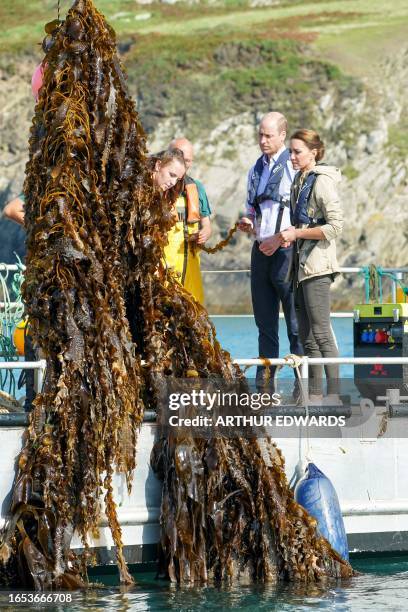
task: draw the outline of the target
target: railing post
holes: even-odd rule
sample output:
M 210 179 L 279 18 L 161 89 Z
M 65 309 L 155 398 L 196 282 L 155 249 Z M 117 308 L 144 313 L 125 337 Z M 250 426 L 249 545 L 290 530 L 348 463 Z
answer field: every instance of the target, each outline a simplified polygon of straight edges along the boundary
M 34 387 L 36 394 L 41 393 L 45 374 L 46 364 L 46 360 L 40 360 L 39 363 L 39 367 L 35 369 L 34 374 Z
M 391 280 L 391 300 L 393 304 L 395 304 L 397 300 L 397 284 L 395 279 L 393 277 Z
M 396 272 L 395 275 L 395 280 L 393 277 L 392 282 L 392 303 L 396 303 L 397 301 L 397 281 L 401 281 L 403 278 L 403 274 L 400 272 Z
M 301 378 L 306 380 L 307 379 L 309 378 L 309 365 L 308 358 L 307 356 L 303 356 L 302 359 L 302 364 L 301 362 L 300 370 Z
M 302 401 L 307 403 L 308 393 L 308 388 L 309 368 L 308 357 L 303 355 L 302 360 L 300 367 L 300 373 L 301 379 L 300 381 L 302 397 Z

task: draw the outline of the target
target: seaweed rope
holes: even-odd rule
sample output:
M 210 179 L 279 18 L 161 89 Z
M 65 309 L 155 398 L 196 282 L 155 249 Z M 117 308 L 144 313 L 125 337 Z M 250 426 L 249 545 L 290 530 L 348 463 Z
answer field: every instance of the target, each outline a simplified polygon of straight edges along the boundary
M 146 156 L 145 138 L 116 53 L 114 33 L 90 0 L 75 0 L 64 22 L 46 24 L 44 78 L 30 136 L 30 153 L 24 188 L 26 199 L 27 268 L 23 291 L 35 343 L 48 361 L 42 393 L 38 394 L 20 455 L 8 521 L 0 534 L 0 584 L 39 589 L 86 587 L 86 566 L 93 560 L 88 538 L 98 536 L 103 503 L 115 546 L 121 583 L 133 583 L 125 559 L 120 523 L 114 498 L 113 475 L 121 472 L 131 492 L 138 432 L 146 406 L 157 411 L 159 418 L 169 411 L 159 402 L 169 380 L 218 381 L 247 389 L 243 375 L 217 341 L 215 330 L 204 308 L 191 299 L 162 263 L 168 231 L 174 222 L 170 205 L 154 187 Z M 353 570 L 316 531 L 316 521 L 295 502 L 285 475 L 283 455 L 269 438 L 201 438 L 178 430 L 157 439 L 151 463 L 163 481 L 161 520 L 162 572 L 176 583 L 291 580 L 305 582 L 352 576 Z M 80 536 L 84 552 L 79 556 L 69 548 L 73 532 Z
M 222 250 L 229 244 L 232 238 L 237 231 L 238 230 L 239 222 L 236 222 L 232 228 L 228 232 L 227 236 L 213 247 L 207 247 L 204 245 L 197 245 L 201 250 L 209 254 L 213 254 Z

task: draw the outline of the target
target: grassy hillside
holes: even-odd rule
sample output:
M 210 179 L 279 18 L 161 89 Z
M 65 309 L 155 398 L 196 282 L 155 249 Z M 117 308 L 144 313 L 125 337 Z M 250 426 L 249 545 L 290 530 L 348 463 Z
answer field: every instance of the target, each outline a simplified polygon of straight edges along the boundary
M 358 84 L 344 77 L 345 72 L 357 76 L 369 73 L 374 51 L 386 44 L 394 44 L 408 22 L 408 3 L 404 0 L 394 0 L 391 12 L 383 0 L 354 0 L 301 2 L 287 0 L 268 7 L 251 8 L 246 0 L 227 0 L 209 4 L 202 2 L 190 5 L 182 2 L 171 5 L 159 3 L 140 5 L 134 0 L 96 0 L 95 4 L 106 16 L 117 32 L 119 45 L 129 76 L 130 87 L 136 96 L 146 130 L 152 131 L 159 119 L 174 115 L 194 135 L 199 134 L 203 124 L 210 129 L 222 116 L 244 111 L 264 111 L 273 105 L 285 111 L 296 124 L 312 120 L 314 102 L 334 81 L 341 96 Z M 42 56 L 38 45 L 43 35 L 43 25 L 57 16 L 56 0 L 1 0 L 0 17 L 3 26 L 0 36 L 0 65 L 8 72 L 18 71 L 18 58 L 30 55 Z M 60 0 L 61 16 L 70 7 L 71 0 Z
M 340 43 L 347 39 L 351 32 L 358 32 L 363 38 L 363 46 L 382 29 L 395 29 L 398 33 L 407 22 L 408 14 L 408 3 L 404 0 L 393 0 L 392 4 L 381 0 L 320 0 L 310 1 L 284 0 L 270 7 L 251 8 L 246 0 L 228 0 L 212 3 L 201 2 L 190 5 L 182 2 L 172 5 L 157 3 L 140 5 L 134 0 L 97 0 L 96 4 L 114 26 L 120 37 L 152 34 L 189 36 L 195 33 L 200 36 L 209 31 L 250 30 L 271 20 L 279 29 L 286 22 L 289 27 L 295 25 L 301 30 L 317 32 L 323 38 L 326 49 L 333 41 L 334 35 Z M 2 0 L 0 7 L 2 30 L 0 37 L 0 51 L 13 51 L 33 48 L 41 36 L 43 24 L 57 16 L 56 0 Z M 60 0 L 61 15 L 69 8 L 72 0 Z M 381 49 L 385 37 L 376 45 Z
M 120 38 L 151 35 L 203 35 L 209 31 L 249 31 L 270 21 L 277 29 L 294 28 L 304 32 L 311 32 L 319 34 L 321 49 L 330 49 L 332 45 L 344 47 L 344 43 L 360 41 L 360 46 L 354 45 L 359 54 L 364 54 L 364 50 L 373 51 L 372 41 L 377 39 L 376 50 L 378 54 L 390 38 L 397 42 L 408 22 L 408 3 L 404 0 L 394 0 L 391 4 L 381 0 L 316 0 L 312 2 L 292 0 L 284 0 L 271 7 L 250 8 L 246 0 L 226 0 L 208 5 L 205 1 L 190 5 L 182 2 L 172 5 L 157 3 L 140 5 L 134 0 L 96 0 L 96 4 L 114 26 Z M 0 4 L 0 16 L 2 27 L 0 34 L 0 53 L 33 50 L 41 37 L 44 23 L 55 18 L 57 14 L 56 0 L 3 0 Z M 60 0 L 61 15 L 67 11 L 72 0 Z

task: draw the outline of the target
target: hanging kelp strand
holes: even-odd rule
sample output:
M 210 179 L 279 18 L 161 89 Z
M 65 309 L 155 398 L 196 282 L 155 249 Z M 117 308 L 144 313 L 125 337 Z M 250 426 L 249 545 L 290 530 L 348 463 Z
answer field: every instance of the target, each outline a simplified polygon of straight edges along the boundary
M 34 340 L 48 362 L 43 392 L 37 397 L 20 457 L 8 522 L 0 537 L 0 584 L 39 588 L 76 588 L 86 584 L 86 565 L 90 560 L 89 536 L 97 536 L 102 510 L 106 513 L 116 549 L 121 582 L 132 583 L 123 554 L 122 536 L 115 505 L 112 477 L 115 470 L 122 472 L 130 489 L 134 469 L 138 427 L 142 423 L 145 405 L 160 412 L 163 408 L 159 402 L 168 379 L 215 379 L 245 386 L 243 375 L 219 344 L 207 313 L 181 286 L 162 262 L 168 231 L 173 224 L 172 205 L 153 185 L 151 168 L 145 154 L 145 139 L 116 54 L 114 33 L 89 0 L 76 0 L 64 21 L 49 23 L 45 42 L 44 79 L 34 117 L 24 191 L 26 195 L 27 265 L 24 294 Z M 162 572 L 178 582 L 288 579 L 304 581 L 351 576 L 352 570 L 317 533 L 315 522 L 294 500 L 285 476 L 282 455 L 269 439 L 197 438 L 177 430 L 156 440 L 153 464 L 163 481 L 161 517 Z M 79 558 L 69 548 L 74 530 L 81 537 L 85 553 Z
M 31 132 L 30 153 L 24 190 L 26 195 L 27 267 L 24 296 L 34 338 L 48 362 L 43 393 L 37 397 L 25 446 L 19 461 L 19 471 L 11 509 L 12 517 L 4 536 L 3 553 L 14 539 L 21 582 L 37 587 L 68 586 L 70 572 L 69 540 L 74 528 L 79 534 L 87 551 L 87 536 L 98 532 L 102 498 L 117 550 L 122 582 L 131 581 L 123 558 L 121 534 L 112 493 L 112 476 L 115 466 L 123 472 L 130 487 L 138 427 L 143 418 L 143 404 L 140 398 L 140 356 L 136 356 L 125 311 L 125 257 L 122 247 L 136 192 L 144 181 L 144 139 L 131 101 L 124 87 L 124 78 L 117 58 L 113 32 L 89 1 L 80 0 L 73 5 L 64 23 L 54 22 L 46 26 L 44 78 Z

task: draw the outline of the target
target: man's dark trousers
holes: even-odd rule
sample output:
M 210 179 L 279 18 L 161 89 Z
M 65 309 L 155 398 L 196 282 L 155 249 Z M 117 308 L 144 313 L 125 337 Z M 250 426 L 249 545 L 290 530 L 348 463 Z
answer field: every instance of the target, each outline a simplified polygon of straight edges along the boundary
M 290 345 L 290 351 L 298 355 L 303 355 L 303 350 L 298 338 L 298 326 L 294 303 L 292 282 L 287 282 L 288 270 L 292 260 L 292 247 L 279 249 L 271 256 L 264 255 L 259 249 L 259 244 L 256 240 L 252 248 L 251 262 L 251 286 L 252 300 L 255 319 L 259 334 L 259 357 L 279 358 L 279 310 L 281 301 L 286 322 L 288 337 Z M 257 367 L 256 384 L 261 387 L 264 385 L 265 369 L 262 365 Z M 271 384 L 277 368 L 271 368 Z

